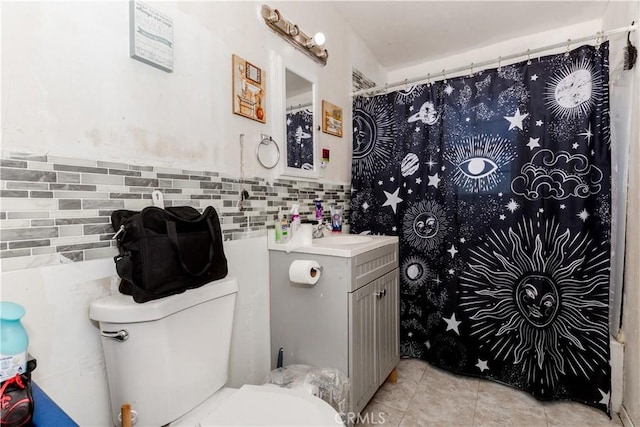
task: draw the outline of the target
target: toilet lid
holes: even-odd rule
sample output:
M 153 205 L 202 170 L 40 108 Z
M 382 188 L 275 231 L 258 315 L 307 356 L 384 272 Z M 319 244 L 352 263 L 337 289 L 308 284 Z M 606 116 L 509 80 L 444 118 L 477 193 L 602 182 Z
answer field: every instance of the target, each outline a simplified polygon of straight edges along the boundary
M 326 402 L 304 391 L 264 386 L 244 385 L 220 406 L 201 421 L 201 426 L 284 426 L 330 426 L 343 425 L 339 414 Z

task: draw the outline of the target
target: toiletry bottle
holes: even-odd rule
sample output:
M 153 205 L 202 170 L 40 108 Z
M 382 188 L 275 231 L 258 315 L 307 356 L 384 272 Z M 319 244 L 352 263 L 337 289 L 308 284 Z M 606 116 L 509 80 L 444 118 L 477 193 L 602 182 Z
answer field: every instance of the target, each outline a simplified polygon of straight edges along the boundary
M 294 203 L 292 206 L 291 211 L 291 235 L 293 236 L 300 227 L 301 222 L 299 214 L 299 205 Z
M 20 320 L 24 316 L 25 312 L 24 308 L 20 305 L 12 302 L 4 301 L 0 303 L 0 381 L 4 381 L 16 375 L 26 372 L 28 355 L 27 351 L 29 341 L 27 333 Z
M 281 233 L 281 243 L 285 243 L 288 242 L 289 238 L 289 225 L 285 215 L 283 214 L 282 210 L 280 210 L 278 215 L 279 221 L 279 225 Z
M 323 216 L 323 212 L 322 203 L 321 199 L 317 198 L 314 200 L 315 206 L 315 217 L 319 224 L 322 224 Z
M 278 243 L 283 243 L 282 228 L 282 215 L 281 211 L 279 211 L 277 220 L 276 220 L 274 224 L 275 234 L 275 242 Z
M 343 207 L 341 206 L 336 206 L 335 208 L 332 206 L 330 207 L 331 211 L 331 218 L 332 232 L 342 232 Z

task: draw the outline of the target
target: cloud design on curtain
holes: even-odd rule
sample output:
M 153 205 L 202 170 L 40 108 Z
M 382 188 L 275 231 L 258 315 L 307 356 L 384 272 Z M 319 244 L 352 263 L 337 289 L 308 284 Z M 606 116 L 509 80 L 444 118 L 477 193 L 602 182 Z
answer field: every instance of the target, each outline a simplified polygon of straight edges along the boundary
M 524 164 L 521 170 L 521 174 L 512 181 L 511 188 L 514 193 L 523 196 L 529 200 L 535 200 L 541 198 L 552 198 L 558 200 L 562 200 L 572 197 L 586 198 L 590 195 L 599 193 L 601 189 L 600 183 L 604 177 L 601 170 L 589 162 L 587 157 L 579 154 L 573 155 L 565 151 L 555 153 L 547 148 L 536 152 L 529 163 Z

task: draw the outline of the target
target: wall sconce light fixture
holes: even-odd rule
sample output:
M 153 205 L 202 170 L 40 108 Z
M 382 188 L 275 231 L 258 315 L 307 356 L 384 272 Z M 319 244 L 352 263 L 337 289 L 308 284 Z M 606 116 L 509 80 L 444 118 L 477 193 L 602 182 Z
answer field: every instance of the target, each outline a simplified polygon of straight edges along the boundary
M 316 33 L 312 38 L 300 30 L 298 26 L 284 19 L 277 9 L 273 9 L 263 4 L 261 14 L 267 25 L 278 34 L 295 47 L 309 56 L 317 62 L 324 66 L 327 62 L 328 56 L 328 51 L 322 47 L 326 38 L 323 33 Z

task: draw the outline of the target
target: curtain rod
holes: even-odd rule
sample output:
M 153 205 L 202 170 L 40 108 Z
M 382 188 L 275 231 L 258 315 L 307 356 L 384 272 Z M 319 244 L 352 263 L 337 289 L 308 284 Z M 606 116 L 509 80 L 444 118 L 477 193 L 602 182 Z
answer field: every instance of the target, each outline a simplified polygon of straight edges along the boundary
M 291 111 L 296 109 L 300 109 L 312 106 L 313 105 L 311 101 L 307 103 L 295 105 L 292 105 L 286 108 L 287 111 Z
M 482 62 L 449 69 L 444 69 L 439 73 L 440 77 L 433 77 L 430 72 L 428 75 L 384 85 L 352 92 L 351 97 L 369 94 L 373 94 L 404 86 L 408 84 L 431 81 L 445 80 L 448 74 L 450 76 L 461 71 L 479 69 L 485 66 L 517 58 L 531 55 L 565 46 L 568 48 L 573 44 L 580 43 L 594 39 L 602 41 L 610 35 L 627 32 L 636 31 L 639 24 L 632 24 L 632 25 L 618 28 L 606 31 L 598 31 L 595 35 L 587 36 L 576 39 L 569 39 L 564 42 L 549 45 L 534 49 L 528 50 Z

